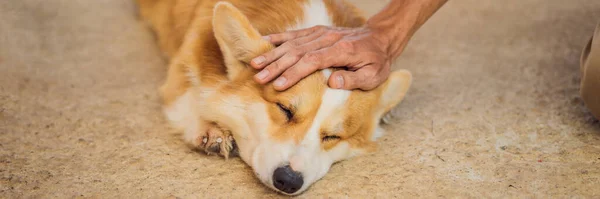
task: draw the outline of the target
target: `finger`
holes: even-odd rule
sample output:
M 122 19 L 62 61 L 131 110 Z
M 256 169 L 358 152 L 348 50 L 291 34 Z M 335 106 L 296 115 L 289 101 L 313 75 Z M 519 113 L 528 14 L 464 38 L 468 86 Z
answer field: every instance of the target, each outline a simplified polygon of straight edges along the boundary
M 306 53 L 310 53 L 333 45 L 336 41 L 331 39 L 331 36 L 324 36 L 303 45 L 299 46 L 295 50 L 290 51 L 281 58 L 268 66 L 262 71 L 255 75 L 256 82 L 265 83 L 270 81 L 278 76 L 283 72 L 296 65 L 298 61 L 302 61 L 302 59 Z M 314 58 L 307 58 L 301 66 L 295 67 L 295 69 L 290 72 L 286 72 L 283 77 L 278 78 L 274 83 L 274 87 L 284 87 L 289 84 L 288 79 L 294 84 L 305 76 L 310 72 L 314 72 L 315 69 L 311 69 L 311 67 L 303 67 L 307 65 L 307 60 L 312 59 L 322 59 L 316 57 L 317 56 L 326 57 L 329 53 L 325 50 L 322 55 L 317 54 L 308 56 L 314 56 Z M 297 73 L 296 75 L 294 71 L 299 69 L 303 70 Z
M 306 54 L 296 63 L 292 66 L 287 69 L 274 83 L 274 88 L 277 90 L 285 90 L 294 85 L 301 80 L 307 76 L 313 73 L 317 70 L 327 68 L 333 65 L 337 65 L 341 64 L 344 59 L 335 59 L 337 52 L 332 48 L 323 48 L 331 45 L 330 43 L 322 42 L 324 41 L 319 42 L 315 41 L 320 48 Z
M 284 55 L 283 56 L 267 66 L 261 71 L 254 76 L 255 81 L 261 84 L 265 84 L 265 83 L 269 82 L 278 76 L 288 68 L 293 65 L 300 60 L 301 57 L 302 56 L 295 51 L 292 53 L 288 53 Z
M 389 74 L 384 67 L 376 65 L 369 65 L 361 68 L 355 71 L 340 70 L 333 73 L 328 81 L 328 85 L 333 88 L 340 89 L 350 90 L 355 89 L 359 89 L 367 91 L 375 88 L 388 78 L 387 77 Z
M 269 41 L 273 44 L 275 45 L 279 45 L 288 41 L 302 37 L 306 36 L 319 30 L 324 29 L 324 27 L 322 26 L 313 26 L 313 27 L 296 30 L 288 31 L 282 33 L 278 33 L 264 36 L 263 38 Z
M 287 81 L 279 82 L 276 80 L 274 83 L 274 88 L 280 91 L 285 90 L 292 86 L 301 80 L 305 77 L 313 73 L 317 70 L 332 67 L 340 66 L 357 65 L 358 63 L 355 58 L 351 57 L 348 53 L 341 52 L 339 48 L 332 46 L 308 53 L 304 56 L 293 66 L 284 72 L 278 80 L 282 78 Z
M 256 69 L 261 69 L 270 64 L 274 61 L 280 58 L 298 46 L 305 44 L 317 38 L 323 34 L 316 33 L 309 35 L 290 41 L 289 41 L 278 47 L 253 59 L 250 63 L 251 66 Z

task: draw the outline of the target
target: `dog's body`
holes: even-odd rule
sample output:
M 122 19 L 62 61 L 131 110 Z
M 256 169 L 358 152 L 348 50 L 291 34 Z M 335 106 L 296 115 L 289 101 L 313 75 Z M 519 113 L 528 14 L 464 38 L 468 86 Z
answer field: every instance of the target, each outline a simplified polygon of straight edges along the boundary
M 255 170 L 258 178 L 269 187 L 287 194 L 299 194 L 327 173 L 332 163 L 363 153 L 372 151 L 376 148 L 375 139 L 383 133 L 379 126 L 379 119 L 402 100 L 410 85 L 411 74 L 404 70 L 393 72 L 385 83 L 372 91 L 350 91 L 327 88 L 326 82 L 333 69 L 321 70 L 300 81 L 297 85 L 283 92 L 277 92 L 269 85 L 263 86 L 254 82 L 252 77 L 257 71 L 248 66 L 250 59 L 274 48 L 270 43 L 261 39 L 262 35 L 321 25 L 347 27 L 361 27 L 365 20 L 356 8 L 347 2 L 334 0 L 230 0 L 226 3 L 220 3 L 216 0 L 138 0 L 141 14 L 157 34 L 160 47 L 170 60 L 167 78 L 160 91 L 163 98 L 166 115 L 173 124 L 184 131 L 184 139 L 195 147 L 228 156 L 234 146 L 234 141 L 238 144 L 240 157 Z

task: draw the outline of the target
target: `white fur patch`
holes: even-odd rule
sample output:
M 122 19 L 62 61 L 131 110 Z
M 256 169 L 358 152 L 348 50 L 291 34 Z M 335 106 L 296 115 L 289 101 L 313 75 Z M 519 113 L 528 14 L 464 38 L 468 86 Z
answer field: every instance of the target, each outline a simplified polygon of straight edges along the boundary
M 320 146 L 321 142 L 320 132 L 322 124 L 341 108 L 345 105 L 351 93 L 351 92 L 347 90 L 327 88 L 322 97 L 322 102 L 312 123 L 301 144 L 301 146 L 296 149 L 295 154 L 291 158 L 301 157 L 303 165 L 298 166 L 304 169 L 301 170 L 304 176 L 305 184 L 302 189 L 304 189 L 312 183 L 322 177 L 329 169 L 332 163 L 345 157 L 349 149 L 348 144 L 341 144 L 334 149 L 324 154 Z
M 197 118 L 193 108 L 194 99 L 191 91 L 187 91 L 187 92 L 179 97 L 168 107 L 164 107 L 164 112 L 171 124 L 177 128 L 186 129 L 190 126 L 196 126 L 198 121 L 195 119 Z
M 322 101 L 317 113 L 307 134 L 305 140 L 313 138 L 320 140 L 319 133 L 322 123 L 330 116 L 337 111 L 340 107 L 344 105 L 350 96 L 351 92 L 347 90 L 337 89 L 333 89 L 327 88 L 324 93 L 322 97 Z
M 334 26 L 331 18 L 329 15 L 327 8 L 325 4 L 322 0 L 310 0 L 303 6 L 304 15 L 303 19 L 297 23 L 294 27 L 287 29 L 290 30 L 294 30 L 299 29 L 308 28 L 319 25 L 330 26 Z
M 385 134 L 385 130 L 378 125 L 380 124 L 378 124 L 374 132 L 373 133 L 372 137 L 372 141 L 376 141 L 377 139 L 381 137 Z
M 197 117 L 195 110 L 195 103 L 194 96 L 191 90 L 189 90 L 184 94 L 175 100 L 169 107 L 164 107 L 164 112 L 171 124 L 176 128 L 183 130 L 184 134 L 183 137 L 186 142 L 193 144 L 199 134 L 200 126 L 201 124 Z
M 332 73 L 330 69 L 323 69 L 322 72 L 323 76 L 324 74 L 325 79 L 329 79 Z

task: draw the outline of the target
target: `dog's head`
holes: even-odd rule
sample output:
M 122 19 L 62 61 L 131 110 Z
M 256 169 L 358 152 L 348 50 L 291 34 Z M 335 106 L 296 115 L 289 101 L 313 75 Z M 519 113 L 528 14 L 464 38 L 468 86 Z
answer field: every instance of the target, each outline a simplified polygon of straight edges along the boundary
M 392 108 L 401 102 L 411 83 L 411 74 L 404 70 L 393 72 L 384 84 L 371 91 L 352 91 L 332 89 L 327 86 L 327 81 L 332 70 L 322 70 L 307 77 L 286 91 L 280 92 L 274 90 L 271 85 L 259 85 L 253 80 L 253 76 L 257 71 L 248 66 L 250 59 L 274 48 L 270 43 L 261 39 L 261 35 L 241 12 L 229 3 L 218 3 L 215 7 L 213 21 L 213 29 L 227 65 L 228 81 L 210 93 L 210 97 L 206 97 L 202 107 L 206 119 L 214 121 L 231 130 L 239 147 L 240 157 L 253 168 L 258 178 L 270 188 L 289 195 L 299 194 L 316 181 L 325 175 L 333 163 L 363 153 L 372 151 L 376 149 L 375 139 L 382 134 L 379 124 L 381 117 Z

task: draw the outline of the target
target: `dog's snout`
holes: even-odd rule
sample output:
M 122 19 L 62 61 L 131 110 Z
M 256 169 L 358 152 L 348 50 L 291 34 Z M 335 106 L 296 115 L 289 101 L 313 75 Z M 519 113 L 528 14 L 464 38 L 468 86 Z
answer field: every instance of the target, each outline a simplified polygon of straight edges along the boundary
M 300 189 L 304 183 L 303 178 L 301 173 L 294 171 L 289 165 L 287 166 L 280 167 L 275 170 L 273 174 L 273 184 L 277 189 L 286 193 L 290 194 L 294 193 Z

